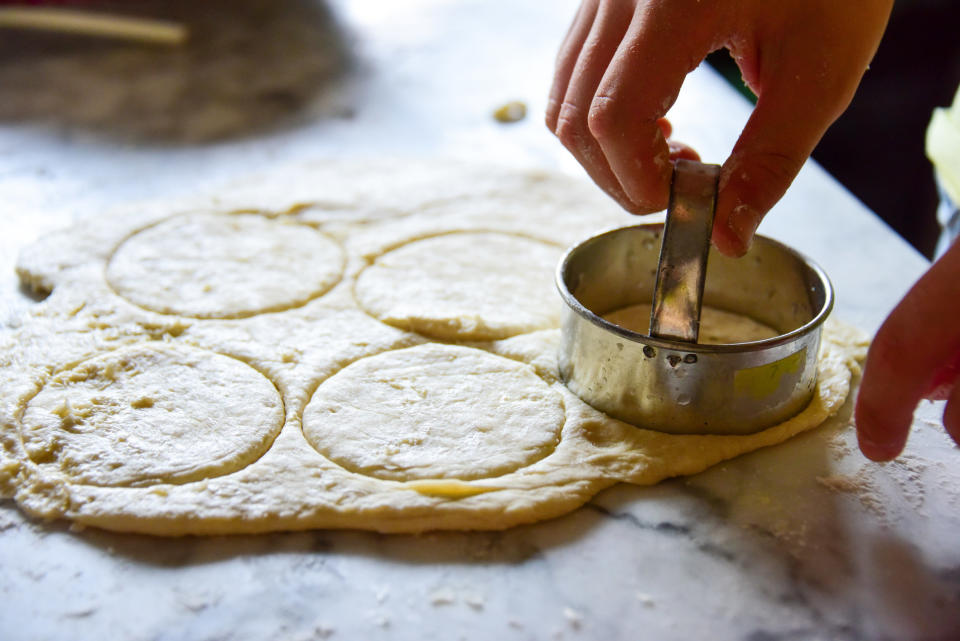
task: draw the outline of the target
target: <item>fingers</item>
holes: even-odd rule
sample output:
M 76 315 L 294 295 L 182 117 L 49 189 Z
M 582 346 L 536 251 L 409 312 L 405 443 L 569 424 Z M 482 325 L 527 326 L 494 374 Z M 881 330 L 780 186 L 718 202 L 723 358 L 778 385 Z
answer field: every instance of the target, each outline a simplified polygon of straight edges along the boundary
M 628 210 L 635 211 L 633 205 L 624 192 L 609 166 L 601 148 L 591 134 L 588 125 L 589 109 L 598 85 L 622 39 L 632 16 L 632 3 L 602 0 L 599 4 L 591 27 L 580 49 L 558 112 L 554 132 L 563 144 L 580 163 L 595 182 Z
M 546 120 L 548 125 L 598 184 L 634 214 L 664 209 L 668 200 L 672 159 L 697 157 L 690 147 L 668 141 L 658 121 L 675 101 L 684 77 L 711 51 L 725 45 L 731 48 L 748 81 L 761 97 L 724 169 L 721 179 L 713 241 L 721 252 L 731 255 L 744 254 L 762 217 L 784 193 L 826 129 L 846 107 L 878 43 L 893 0 L 877 0 L 851 5 L 825 0 L 798 1 L 784 6 L 764 0 L 705 2 L 698 0 L 585 0 L 560 53 Z
M 661 117 L 674 101 L 684 77 L 706 54 L 709 48 L 704 44 L 688 46 L 692 39 L 688 37 L 679 42 L 690 49 L 689 55 L 677 57 L 671 50 L 677 43 L 668 30 L 656 29 L 661 20 L 677 21 L 683 12 L 673 3 L 646 3 L 641 10 L 636 10 L 633 2 L 606 0 L 587 0 L 581 7 L 561 48 L 547 109 L 546 124 L 580 163 L 595 182 L 630 212 L 640 214 L 661 210 L 667 205 L 672 167 L 670 161 L 681 158 L 699 160 L 698 154 L 690 146 L 668 139 L 671 129 L 669 122 Z M 645 15 L 651 6 L 659 14 L 653 17 Z M 690 8 L 700 4 L 690 2 Z
M 546 123 L 549 130 L 555 132 L 560 111 L 575 65 L 595 19 L 597 10 L 597 0 L 586 0 L 581 4 L 561 47 L 558 54 L 553 82 L 548 99 L 546 114 Z
M 704 16 L 712 10 L 703 3 L 681 2 L 645 3 L 635 14 L 628 30 L 614 55 L 598 87 L 590 107 L 589 130 L 601 149 L 612 173 L 637 213 L 657 211 L 667 206 L 671 173 L 670 157 L 692 157 L 692 150 L 684 145 L 674 147 L 672 155 L 659 121 L 676 99 L 685 76 L 704 58 L 711 48 L 713 29 Z M 679 40 L 675 31 L 663 26 L 672 24 L 698 25 L 685 31 Z
M 956 320 L 960 315 L 960 298 L 956 292 L 956 280 L 960 270 L 960 244 L 956 244 L 929 269 L 891 313 L 879 330 L 869 350 L 856 407 L 856 421 L 860 448 L 867 457 L 879 461 L 894 459 L 903 449 L 916 406 L 930 386 L 937 371 L 949 364 L 960 349 L 960 327 Z M 945 427 L 956 440 L 960 434 L 958 399 L 958 386 L 954 386 L 944 417 Z
M 658 105 L 646 119 L 636 117 L 628 104 L 623 114 L 624 121 L 632 124 L 642 121 L 636 132 L 603 128 L 603 138 L 596 136 L 597 114 L 603 115 L 603 109 L 596 110 L 595 106 L 606 99 L 598 88 L 605 77 L 618 76 L 622 70 L 610 70 L 611 60 L 624 46 L 622 41 L 634 19 L 633 2 L 607 2 L 600 1 L 583 3 L 560 52 L 546 116 L 546 124 L 584 167 L 594 181 L 629 211 L 640 214 L 660 210 L 666 206 L 671 169 L 670 160 L 681 158 L 698 160 L 699 156 L 692 148 L 682 143 L 666 140 L 671 131 L 669 122 L 659 117 L 674 99 L 684 76 L 689 68 L 679 68 L 669 100 L 665 101 L 639 93 L 649 105 Z M 654 147 L 637 166 L 631 167 L 624 159 L 632 150 L 645 148 L 636 139 L 637 132 L 643 129 L 643 140 L 650 140 Z M 619 173 L 612 170 L 610 162 L 619 158 Z M 633 185 L 636 198 L 629 195 L 624 185 Z M 664 70 L 654 68 L 652 77 L 660 78 Z M 655 195 L 649 198 L 643 195 L 643 189 Z M 656 168 L 652 175 L 646 169 L 651 166 Z M 648 109 L 645 105 L 639 104 L 638 109 Z M 620 154 L 612 157 L 608 151 Z

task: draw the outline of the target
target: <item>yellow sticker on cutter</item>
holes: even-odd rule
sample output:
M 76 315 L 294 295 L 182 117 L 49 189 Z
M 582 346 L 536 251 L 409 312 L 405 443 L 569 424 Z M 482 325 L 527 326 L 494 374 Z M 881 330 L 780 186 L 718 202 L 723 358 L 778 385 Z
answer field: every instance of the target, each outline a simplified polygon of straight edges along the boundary
M 734 377 L 734 389 L 736 397 L 748 395 L 758 399 L 769 396 L 777 391 L 785 375 L 798 373 L 806 358 L 806 346 L 804 348 L 782 359 L 763 365 L 737 371 Z

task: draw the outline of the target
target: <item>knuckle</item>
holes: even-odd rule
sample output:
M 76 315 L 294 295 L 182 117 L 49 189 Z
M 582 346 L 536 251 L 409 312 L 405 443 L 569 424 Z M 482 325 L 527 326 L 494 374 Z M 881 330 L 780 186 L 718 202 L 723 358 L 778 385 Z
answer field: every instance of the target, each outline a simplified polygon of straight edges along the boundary
M 616 104 L 614 100 L 605 96 L 598 96 L 592 101 L 587 119 L 587 125 L 590 132 L 596 139 L 606 139 L 611 137 L 617 128 Z
M 585 138 L 589 136 L 589 132 L 579 109 L 576 106 L 569 103 L 564 103 L 561 107 L 558 114 L 554 133 L 564 146 L 568 148 L 578 148 L 583 145 Z
M 806 159 L 802 154 L 780 151 L 766 151 L 757 154 L 754 160 L 755 169 L 761 171 L 763 180 L 770 180 L 780 184 L 789 184 L 799 172 Z
M 555 131 L 558 118 L 559 106 L 555 99 L 549 99 L 545 112 L 545 124 L 550 131 Z
M 805 156 L 779 151 L 758 151 L 742 157 L 731 169 L 726 183 L 736 185 L 735 190 L 747 202 L 760 211 L 767 211 L 779 200 L 797 175 L 805 160 Z

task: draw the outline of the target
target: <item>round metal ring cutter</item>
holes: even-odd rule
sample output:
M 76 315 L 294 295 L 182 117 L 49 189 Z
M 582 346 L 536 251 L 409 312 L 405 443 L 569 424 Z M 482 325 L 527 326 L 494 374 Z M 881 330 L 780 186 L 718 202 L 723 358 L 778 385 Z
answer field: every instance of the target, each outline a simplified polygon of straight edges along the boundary
M 786 420 L 807 406 L 815 391 L 818 353 L 822 327 L 833 305 L 833 290 L 825 273 L 809 259 L 777 241 L 758 235 L 744 258 L 728 258 L 710 247 L 719 167 L 689 161 L 676 162 L 666 223 L 632 226 L 601 233 L 569 249 L 558 266 L 556 280 L 565 305 L 559 361 L 560 373 L 569 388 L 587 403 L 609 415 L 638 426 L 673 433 L 747 434 Z M 758 341 L 724 344 L 697 343 L 701 304 L 742 315 L 776 329 L 778 336 Z M 640 303 L 653 304 L 650 332 L 645 334 L 625 329 L 603 318 L 605 314 Z

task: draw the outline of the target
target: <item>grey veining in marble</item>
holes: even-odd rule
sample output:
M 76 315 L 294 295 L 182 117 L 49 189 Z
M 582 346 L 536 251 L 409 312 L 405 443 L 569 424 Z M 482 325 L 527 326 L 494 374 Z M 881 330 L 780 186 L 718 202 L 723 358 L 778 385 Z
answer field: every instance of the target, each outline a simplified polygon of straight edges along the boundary
M 503 532 L 385 536 L 361 532 L 325 532 L 164 540 L 26 521 L 9 501 L 0 504 L 0 639 L 264 640 L 355 639 L 542 639 L 903 640 L 960 638 L 960 455 L 936 423 L 942 405 L 926 404 L 919 410 L 907 452 L 898 462 L 876 466 L 859 456 L 849 425 L 849 408 L 822 429 L 701 473 L 648 488 L 615 486 L 567 517 Z M 276 163 L 333 155 L 409 155 L 466 158 L 557 169 L 581 181 L 583 173 L 541 125 L 553 57 L 577 3 L 530 0 L 282 1 L 150 1 L 128 9 L 187 20 L 197 36 L 188 49 L 167 51 L 49 36 L 0 32 L 0 317 L 9 318 L 34 303 L 18 289 L 12 270 L 16 249 L 38 235 L 127 201 L 177 195 L 221 183 Z M 837 285 L 837 316 L 872 331 L 927 264 L 819 168 L 810 163 L 760 231 L 784 240 L 821 262 Z M 748 116 L 748 105 L 705 68 L 692 74 L 671 114 L 678 137 L 697 147 L 707 161 L 720 162 Z M 522 122 L 502 126 L 490 113 L 507 100 L 524 100 L 531 114 Z

